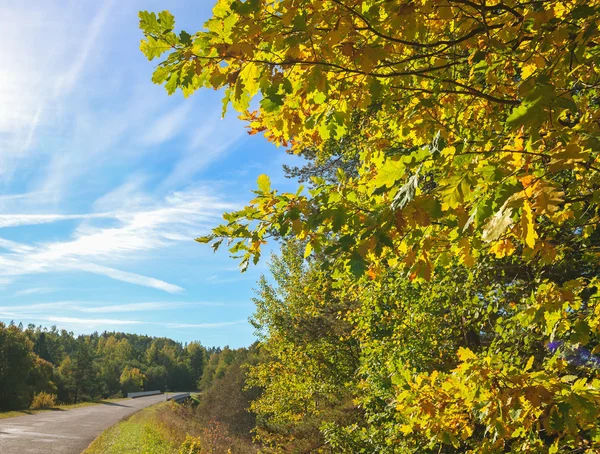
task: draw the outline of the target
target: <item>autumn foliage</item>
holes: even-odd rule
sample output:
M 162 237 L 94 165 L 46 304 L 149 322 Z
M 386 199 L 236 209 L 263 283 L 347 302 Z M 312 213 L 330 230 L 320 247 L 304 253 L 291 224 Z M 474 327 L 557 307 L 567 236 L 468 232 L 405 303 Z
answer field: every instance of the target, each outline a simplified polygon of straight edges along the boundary
M 260 176 L 254 199 L 242 210 L 224 215 L 225 223 L 198 241 L 211 243 L 216 250 L 224 241 L 243 269 L 259 259 L 265 240 L 275 237 L 287 244 L 301 242 L 308 269 L 306 292 L 318 284 L 331 290 L 318 295 L 306 294 L 310 309 L 301 305 L 302 323 L 284 323 L 275 307 L 286 309 L 287 299 L 269 305 L 260 322 L 278 374 L 290 373 L 304 353 L 316 361 L 305 373 L 329 385 L 332 352 L 317 333 L 302 328 L 311 320 L 322 320 L 324 307 L 337 307 L 325 317 L 348 325 L 339 340 L 341 350 L 358 355 L 356 367 L 347 370 L 342 395 L 350 394 L 361 418 L 325 420 L 320 429 L 324 444 L 355 452 L 596 452 L 600 447 L 600 346 L 599 260 L 600 256 L 600 126 L 600 45 L 598 27 L 600 1 L 542 1 L 396 0 L 219 0 L 202 31 L 176 34 L 174 18 L 168 13 L 141 13 L 142 50 L 149 59 L 161 58 L 152 78 L 172 93 L 180 88 L 186 96 L 201 88 L 223 89 L 225 110 L 230 105 L 247 121 L 250 134 L 261 133 L 288 152 L 309 156 L 313 164 L 353 162 L 353 169 L 340 167 L 333 179 L 313 175 L 309 187 L 290 194 L 277 191 L 266 176 Z M 260 411 L 270 415 L 289 391 L 265 375 L 262 383 L 273 407 Z M 294 394 L 306 404 L 305 415 L 288 414 L 288 423 L 320 408 L 308 404 L 324 397 L 310 392 Z M 275 332 L 291 350 L 275 349 L 270 333 Z M 256 98 L 260 109 L 251 112 L 251 99 Z

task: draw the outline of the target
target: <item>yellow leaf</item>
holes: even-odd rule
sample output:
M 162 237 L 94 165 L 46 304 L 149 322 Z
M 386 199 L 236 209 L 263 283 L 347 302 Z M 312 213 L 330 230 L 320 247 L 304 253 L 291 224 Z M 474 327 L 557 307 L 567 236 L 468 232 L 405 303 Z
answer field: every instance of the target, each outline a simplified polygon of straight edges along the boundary
M 564 2 L 557 2 L 554 7 L 554 14 L 556 18 L 560 19 L 564 17 L 567 11 L 567 5 L 564 4 Z
M 264 193 L 270 192 L 270 179 L 267 175 L 263 174 L 260 174 L 257 180 L 257 184 L 260 191 Z
M 252 96 L 257 95 L 259 88 L 260 67 L 256 63 L 248 62 L 240 72 L 239 77 L 243 82 L 246 91 Z
M 495 254 L 497 258 L 500 258 L 512 255 L 515 250 L 515 248 L 510 238 L 505 240 L 499 241 L 493 245 L 490 249 L 491 252 Z
M 474 257 L 471 253 L 471 245 L 468 239 L 464 238 L 459 241 L 459 246 L 461 247 L 462 251 L 462 255 L 463 261 L 467 267 L 470 267 L 474 265 L 475 261 Z
M 523 213 L 521 219 L 521 224 L 522 236 L 525 243 L 528 247 L 533 249 L 535 245 L 538 235 L 535 229 L 535 220 L 533 214 L 531 205 L 528 200 L 525 200 L 523 206 Z
M 460 361 L 465 362 L 471 359 L 476 359 L 477 357 L 470 349 L 462 347 L 461 346 L 458 350 L 457 355 L 460 360 Z
M 411 432 L 412 434 L 412 426 L 405 424 L 400 426 L 400 431 L 405 435 L 409 435 Z M 401 408 L 404 408 L 400 406 L 398 406 Z
M 531 356 L 528 361 L 524 369 L 526 371 L 530 370 L 532 368 L 534 360 L 534 356 Z
M 524 149 L 524 136 L 521 134 L 519 134 L 514 140 L 514 144 L 515 150 L 519 151 L 523 151 Z
M 524 80 L 528 78 L 537 70 L 537 66 L 534 62 L 530 64 L 524 65 L 521 69 L 521 76 L 523 80 Z
M 564 192 L 549 185 L 548 186 L 542 187 L 536 195 L 534 206 L 538 214 L 551 214 L 558 211 L 559 207 L 564 201 Z
M 310 242 L 309 241 L 306 245 L 304 256 L 304 258 L 306 258 L 311 255 L 312 250 L 312 246 Z
M 432 384 L 435 383 L 436 380 L 438 376 L 438 372 L 439 371 L 435 370 L 431 373 L 430 378 L 430 380 Z

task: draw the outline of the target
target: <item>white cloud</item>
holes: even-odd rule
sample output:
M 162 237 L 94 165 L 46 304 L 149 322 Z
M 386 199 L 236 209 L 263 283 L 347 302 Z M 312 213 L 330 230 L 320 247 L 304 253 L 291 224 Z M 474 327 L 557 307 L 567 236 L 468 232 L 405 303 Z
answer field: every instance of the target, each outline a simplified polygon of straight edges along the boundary
M 166 197 L 162 203 L 127 211 L 79 215 L 52 215 L 8 214 L 0 215 L 0 225 L 18 225 L 74 219 L 85 219 L 87 223 L 74 231 L 70 240 L 27 245 L 0 238 L 0 246 L 11 252 L 0 255 L 0 273 L 7 277 L 61 271 L 83 271 L 108 277 L 115 280 L 148 287 L 172 293 L 183 292 L 183 287 L 158 279 L 123 270 L 103 262 L 130 263 L 136 259 L 136 255 L 169 246 L 180 241 L 192 241 L 195 235 L 219 218 L 222 212 L 235 207 L 208 194 L 208 190 L 197 189 L 184 192 L 176 192 Z M 90 223 L 93 219 L 112 217 L 119 222 L 119 226 L 97 227 Z
M 114 0 L 100 2 L 101 7 L 86 27 L 86 31 L 81 46 L 75 54 L 76 58 L 68 68 L 66 72 L 59 77 L 56 83 L 54 92 L 56 97 L 59 97 L 70 92 L 83 71 L 91 50 L 101 42 L 100 35 L 109 14 L 114 5 Z
M 102 275 L 112 279 L 128 283 L 153 288 L 171 293 L 177 293 L 185 291 L 182 287 L 154 278 L 134 273 L 123 271 L 113 268 L 91 263 L 77 262 L 72 266 L 77 270 L 81 270 L 96 274 Z
M 186 119 L 189 115 L 191 107 L 190 103 L 185 103 L 171 110 L 160 117 L 149 127 L 147 132 L 141 140 L 141 144 L 153 146 L 160 144 L 169 140 L 176 136 L 186 125 Z
M 18 253 L 29 253 L 35 251 L 35 247 L 23 244 L 2 238 L 0 238 L 0 247 L 7 250 Z M 1 261 L 1 255 L 0 258 Z
M 92 213 L 88 214 L 0 214 L 0 228 L 50 223 L 59 221 L 87 219 L 102 218 L 113 217 L 115 214 L 107 213 Z
M 156 311 L 168 311 L 181 308 L 206 307 L 221 307 L 226 305 L 220 302 L 204 302 L 206 301 L 194 302 L 168 301 L 162 302 L 148 302 L 130 303 L 124 304 L 118 303 L 79 301 L 56 301 L 54 302 L 35 303 L 4 306 L 0 306 L 0 313 L 9 313 L 14 316 L 15 315 L 25 316 L 30 315 L 47 315 L 49 311 L 57 310 L 84 313 L 126 313 Z
M 150 206 L 154 201 L 152 197 L 144 191 L 144 186 L 148 179 L 146 175 L 138 172 L 130 174 L 125 182 L 113 189 L 96 200 L 93 204 L 93 211 L 98 212 L 133 211 L 139 210 L 142 207 Z
M 29 288 L 21 290 L 14 292 L 13 296 L 26 296 L 34 294 L 44 294 L 53 293 L 63 289 L 56 288 L 40 287 L 37 288 Z
M 7 317 L 11 317 L 16 321 L 20 320 L 25 322 L 50 323 L 59 325 L 59 328 L 71 328 L 80 329 L 84 328 L 91 329 L 113 329 L 117 327 L 137 325 L 157 326 L 172 329 L 215 329 L 244 324 L 248 324 L 248 320 L 241 320 L 221 322 L 193 323 L 149 322 L 151 321 L 117 319 L 111 318 L 88 318 L 57 316 L 27 316 L 4 313 L 0 311 L 0 315 Z
M 7 1 L 0 4 L 0 27 L 3 31 L 3 44 L 0 49 L 0 59 L 3 63 L 0 73 L 0 176 L 10 180 L 17 166 L 23 165 L 31 167 L 30 152 L 39 142 L 35 136 L 50 126 L 53 136 L 61 130 L 61 124 L 64 119 L 64 104 L 85 71 L 91 55 L 99 54 L 99 46 L 105 42 L 101 37 L 114 4 L 114 0 L 83 6 L 72 2 L 66 3 L 32 0 L 28 2 Z
M 182 323 L 167 323 L 163 324 L 165 327 L 170 328 L 180 329 L 185 328 L 219 328 L 248 323 L 248 320 L 240 320 L 236 321 L 227 322 L 205 323 L 192 324 Z
M 73 324 L 77 324 L 89 326 L 104 325 L 128 325 L 143 324 L 142 321 L 131 320 L 113 319 L 84 319 L 72 317 L 62 317 L 50 316 L 43 319 L 46 321 L 60 323 Z
M 141 303 L 135 303 L 115 305 L 107 305 L 92 307 L 81 307 L 77 310 L 88 313 L 110 313 L 129 312 L 150 311 L 171 310 L 186 307 L 191 307 L 202 306 L 206 307 L 223 306 L 223 303 L 207 302 L 143 302 Z
M 220 93 L 205 91 L 185 101 L 178 95 L 169 97 L 149 80 L 154 62 L 148 63 L 138 49 L 140 33 L 135 24 L 138 2 L 32 0 L 28 2 L 8 0 L 0 2 L 0 24 L 4 37 L 0 52 L 0 177 L 5 194 L 0 197 L 0 237 L 0 287 L 15 301 L 26 301 L 52 291 L 51 286 L 63 286 L 66 294 L 72 295 L 97 289 L 86 288 L 86 273 L 174 294 L 201 287 L 205 263 L 191 261 L 210 250 L 194 249 L 193 237 L 205 233 L 221 220 L 221 213 L 238 207 L 223 201 L 218 186 L 181 190 L 190 184 L 196 184 L 201 172 L 235 148 L 245 134 L 242 122 L 232 115 L 220 121 Z M 163 310 L 160 302 L 121 304 L 117 310 L 111 304 L 74 306 L 66 302 L 30 310 L 40 317 L 48 315 L 117 314 L 86 321 L 87 325 L 118 318 L 120 314 Z M 210 14 L 208 5 L 190 5 L 198 14 L 199 8 Z M 63 320 L 64 325 L 83 326 L 81 321 Z M 181 261 L 174 260 L 173 249 L 182 254 Z M 0 309 L 15 314 L 25 312 L 5 308 Z M 75 278 L 82 281 L 67 289 Z

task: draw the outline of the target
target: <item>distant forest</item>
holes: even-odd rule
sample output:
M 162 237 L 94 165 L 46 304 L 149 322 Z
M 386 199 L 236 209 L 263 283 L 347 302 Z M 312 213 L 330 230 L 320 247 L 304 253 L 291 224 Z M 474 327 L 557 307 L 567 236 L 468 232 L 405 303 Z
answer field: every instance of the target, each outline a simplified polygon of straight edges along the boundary
M 52 396 L 52 400 L 58 404 L 67 404 L 99 399 L 124 396 L 129 392 L 148 390 L 174 391 L 204 389 L 210 386 L 215 377 L 221 376 L 238 352 L 227 348 L 206 348 L 198 342 L 183 344 L 170 339 L 115 332 L 108 332 L 77 336 L 65 330 L 59 330 L 54 326 L 49 329 L 32 325 L 25 328 L 21 325 L 0 323 L 0 410 L 13 410 L 30 408 L 34 398 L 42 393 Z M 242 353 L 248 349 L 239 349 Z

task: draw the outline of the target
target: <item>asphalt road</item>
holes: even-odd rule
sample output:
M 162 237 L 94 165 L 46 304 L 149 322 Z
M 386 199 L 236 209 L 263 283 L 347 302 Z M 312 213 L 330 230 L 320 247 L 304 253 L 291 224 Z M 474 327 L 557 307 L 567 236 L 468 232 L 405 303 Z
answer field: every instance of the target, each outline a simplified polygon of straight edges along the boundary
M 0 419 L 0 454 L 80 454 L 98 436 L 106 429 L 128 416 L 143 408 L 165 400 L 165 395 L 158 395 L 101 404 L 69 410 L 58 410 L 4 419 Z

